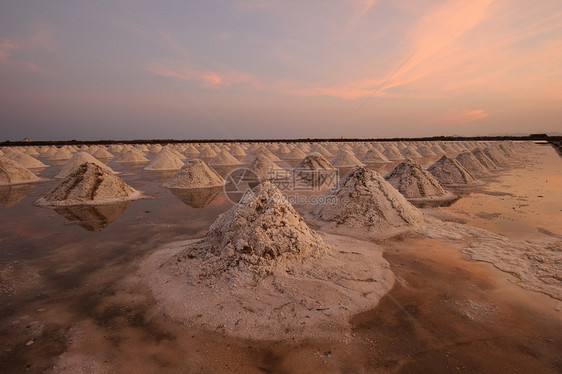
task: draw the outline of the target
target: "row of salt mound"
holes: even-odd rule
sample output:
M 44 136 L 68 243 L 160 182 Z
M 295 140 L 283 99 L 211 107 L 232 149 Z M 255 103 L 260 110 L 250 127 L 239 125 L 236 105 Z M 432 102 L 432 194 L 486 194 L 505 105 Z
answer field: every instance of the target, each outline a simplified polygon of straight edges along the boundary
M 17 162 L 12 160 L 5 157 L 0 157 L 0 186 L 28 183 L 38 182 L 42 180 L 35 175 L 35 174 Z
M 442 185 L 462 185 L 475 184 L 479 183 L 459 162 L 444 155 L 436 162 L 427 169 Z
M 90 154 L 86 152 L 77 152 L 65 163 L 60 171 L 56 176 L 56 178 L 64 178 L 74 172 L 77 167 L 86 162 L 94 163 L 99 166 L 103 169 L 111 173 L 116 174 L 110 167 L 106 165 Z
M 404 196 L 409 199 L 419 199 L 444 198 L 448 195 L 452 197 L 429 172 L 411 159 L 407 159 L 398 165 L 389 173 L 384 178 Z
M 471 152 L 480 163 L 489 170 L 497 169 L 498 167 L 487 155 L 483 150 L 479 148 L 475 148 L 475 149 L 471 151 Z
M 311 223 L 319 226 L 326 231 L 361 237 L 366 236 L 373 238 L 391 236 L 423 223 L 423 214 L 416 208 L 401 194 L 381 176 L 377 173 L 359 166 L 356 166 L 343 177 L 337 184 L 324 194 L 323 199 L 324 203 L 315 205 L 308 211 L 307 216 Z
M 24 167 L 29 169 L 44 168 L 48 166 L 39 160 L 27 154 L 17 150 L 13 150 L 9 155 L 8 158 L 18 163 Z
M 483 151 L 495 164 L 499 166 L 508 164 L 508 160 L 504 153 L 502 153 L 499 149 L 494 146 L 489 146 L 485 148 L 484 147 Z
M 110 204 L 119 202 L 137 199 L 141 198 L 141 193 L 129 186 L 117 176 L 110 172 L 93 163 L 86 162 L 77 167 L 73 172 L 65 178 L 54 188 L 43 197 L 35 202 L 36 205 L 45 206 L 97 205 Z
M 225 185 L 225 181 L 215 170 L 202 160 L 198 159 L 194 159 L 187 162 L 164 186 L 170 188 L 205 188 Z

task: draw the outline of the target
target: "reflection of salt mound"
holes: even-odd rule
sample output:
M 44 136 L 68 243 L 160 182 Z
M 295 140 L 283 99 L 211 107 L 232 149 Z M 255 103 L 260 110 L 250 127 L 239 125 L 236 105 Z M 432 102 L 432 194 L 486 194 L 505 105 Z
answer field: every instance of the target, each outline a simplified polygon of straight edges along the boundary
M 286 176 L 286 172 L 268 157 L 260 153 L 255 158 L 249 167 L 258 177 L 262 181 L 269 179 L 273 179 L 280 178 Z
M 339 167 L 344 167 L 361 166 L 364 164 L 359 160 L 358 160 L 352 151 L 348 149 L 343 149 L 338 152 L 332 161 L 332 165 Z
M 266 181 L 265 183 L 248 192 L 241 200 L 228 211 L 220 216 L 211 226 L 206 236 L 197 246 L 196 256 L 207 256 L 211 254 L 215 256 L 207 269 L 207 276 L 219 276 L 231 270 L 254 273 L 254 275 L 263 276 L 271 272 L 273 264 L 279 260 L 298 259 L 304 256 L 315 256 L 325 250 L 325 245 L 322 238 L 307 226 L 302 218 L 281 193 L 276 186 Z
M 474 176 L 481 176 L 488 175 L 489 173 L 487 168 L 479 162 L 477 158 L 471 152 L 467 151 L 462 151 L 464 152 L 459 153 L 455 159 L 471 174 Z
M 388 160 L 393 161 L 400 161 L 405 159 L 403 155 L 400 152 L 397 147 L 393 146 L 388 147 L 384 152 L 383 150 L 383 154 Z
M 27 154 L 17 151 L 16 151 L 9 157 L 24 167 L 29 169 L 40 168 L 44 168 L 48 166 L 39 160 Z
M 459 163 L 459 162 L 444 155 L 436 162 L 427 169 L 441 184 L 456 185 L 474 184 L 479 182 Z
M 214 165 L 237 165 L 241 164 L 239 160 L 237 159 L 227 151 L 226 150 L 222 150 L 217 156 L 213 157 L 209 162 L 209 164 Z
M 127 209 L 130 204 L 130 201 L 127 201 L 109 205 L 86 205 L 60 206 L 54 207 L 55 211 L 70 221 L 89 231 L 96 232 L 101 231 L 117 218 Z
M 0 206 L 9 207 L 13 206 L 16 204 L 26 196 L 28 192 L 33 186 L 30 184 L 23 184 L 19 185 L 0 186 Z
M 155 159 L 145 166 L 144 170 L 173 170 L 180 169 L 184 164 L 182 160 L 174 153 L 168 150 L 163 150 Z
M 130 187 L 117 176 L 95 164 L 87 162 L 79 166 L 73 173 L 69 175 L 57 186 L 36 202 L 36 205 L 53 206 L 88 205 L 102 205 L 141 198 L 141 193 Z
M 317 170 L 335 170 L 334 166 L 321 154 L 317 152 L 314 152 L 303 159 L 296 167 L 296 169 Z
M 415 162 L 409 159 L 407 159 L 395 167 L 385 178 L 388 182 L 407 198 L 412 199 L 423 199 L 443 197 L 447 196 L 447 192 L 442 187 L 439 183 L 430 173 Z
M 111 168 L 107 166 L 90 154 L 85 152 L 79 152 L 74 154 L 72 158 L 66 162 L 60 172 L 56 176 L 56 178 L 63 178 L 67 176 L 73 172 L 77 167 L 86 162 L 94 163 L 99 166 L 103 169 L 111 173 L 115 173 Z
M 485 167 L 490 170 L 495 169 L 497 169 L 497 165 L 486 155 L 482 149 L 478 148 L 476 148 L 471 152 L 480 163 Z
M 316 205 L 310 209 L 308 216 L 315 224 L 321 225 L 323 229 L 349 235 L 366 235 L 370 237 L 381 237 L 390 236 L 405 230 L 422 222 L 423 218 L 421 212 L 411 204 L 378 173 L 361 167 L 355 167 L 322 197 L 323 202 Z M 353 230 L 357 230 L 356 234 Z
M 390 162 L 387 157 L 383 155 L 380 151 L 374 148 L 365 153 L 361 159 L 362 162 L 369 163 L 386 163 Z
M 0 185 L 8 185 L 37 182 L 41 180 L 32 172 L 18 163 L 9 159 L 4 157 L 0 157 Z
M 194 159 L 187 162 L 171 179 L 165 186 L 169 188 L 199 188 L 221 186 L 225 184 L 225 180 L 212 168 L 203 161 L 199 159 Z
M 203 208 L 210 204 L 219 193 L 224 189 L 221 185 L 216 187 L 202 188 L 169 188 L 172 193 L 180 200 L 187 205 L 193 208 Z
M 127 151 L 117 160 L 118 162 L 131 163 L 143 162 L 147 162 L 149 161 L 144 155 L 141 151 L 138 150 L 133 148 Z

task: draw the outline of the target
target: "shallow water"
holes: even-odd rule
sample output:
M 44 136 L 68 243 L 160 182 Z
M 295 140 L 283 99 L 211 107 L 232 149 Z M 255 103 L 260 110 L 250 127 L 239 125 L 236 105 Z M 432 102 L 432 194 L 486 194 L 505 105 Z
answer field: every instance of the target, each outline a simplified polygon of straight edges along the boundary
M 233 205 L 222 191 L 188 196 L 160 187 L 174 172 L 143 171 L 141 165 L 128 165 L 110 161 L 109 165 L 131 186 L 146 193 L 150 198 L 102 209 L 62 210 L 36 207 L 32 204 L 58 183 L 55 179 L 41 183 L 0 189 L 0 298 L 0 372 L 41 372 L 52 369 L 62 355 L 67 368 L 74 368 L 70 357 L 79 362 L 91 362 L 91 371 L 110 370 L 148 372 L 160 371 L 183 372 L 188 368 L 196 372 L 210 372 L 229 369 L 248 372 L 299 371 L 303 372 L 348 371 L 362 372 L 368 368 L 388 366 L 391 371 L 399 371 L 402 360 L 413 353 L 411 349 L 392 351 L 391 340 L 373 342 L 386 336 L 369 333 L 374 320 L 383 323 L 404 323 L 403 310 L 423 312 L 427 306 L 419 300 L 420 294 L 409 295 L 399 288 L 394 297 L 403 297 L 399 306 L 387 299 L 383 300 L 380 310 L 357 318 L 356 334 L 361 337 L 350 342 L 261 343 L 232 339 L 215 332 L 192 330 L 154 314 L 152 296 L 137 283 L 134 275 L 140 260 L 163 244 L 202 236 L 216 217 Z M 430 208 L 462 218 L 472 225 L 515 238 L 562 238 L 562 198 L 562 158 L 549 146 L 534 146 L 530 154 L 519 157 L 515 164 L 487 180 L 484 186 L 456 189 L 461 198 L 446 207 Z M 416 260 L 413 249 L 407 259 L 399 253 L 387 256 L 395 272 L 411 282 L 428 283 L 438 270 L 419 270 L 420 262 L 434 263 L 428 253 Z M 472 272 L 483 272 L 480 264 L 468 263 L 458 254 L 444 266 L 467 267 Z M 447 243 L 433 241 L 431 245 L 413 238 L 408 245 L 409 249 L 433 247 L 438 253 Z M 424 340 L 411 338 L 411 331 L 395 333 L 403 345 L 413 347 Z M 39 176 L 52 179 L 64 162 L 49 162 L 52 166 L 43 170 Z M 398 163 L 369 166 L 384 175 Z M 326 189 L 302 192 L 318 196 Z M 443 325 L 443 330 L 455 335 L 455 328 Z M 549 305 L 542 295 L 532 301 Z M 436 159 L 422 159 L 421 164 L 428 166 Z M 389 244 L 390 248 L 404 243 L 397 239 Z M 393 354 L 385 366 L 384 352 Z M 443 293 L 436 292 L 426 297 L 442 297 Z M 308 207 L 304 205 L 296 207 L 301 213 Z M 442 313 L 428 307 L 428 313 Z M 481 293 L 483 289 L 477 288 L 469 292 Z M 424 327 L 435 328 L 433 321 Z M 433 336 L 423 344 L 433 343 Z M 229 167 L 220 171 L 225 176 Z M 435 350 L 444 347 L 435 343 Z M 439 355 L 425 355 L 433 359 Z

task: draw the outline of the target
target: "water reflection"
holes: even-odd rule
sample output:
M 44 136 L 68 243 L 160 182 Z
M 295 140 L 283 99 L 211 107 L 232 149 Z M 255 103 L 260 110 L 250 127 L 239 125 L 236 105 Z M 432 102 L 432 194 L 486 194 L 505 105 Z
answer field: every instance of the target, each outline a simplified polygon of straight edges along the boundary
M 25 197 L 27 193 L 33 186 L 33 184 L 23 184 L 19 185 L 5 186 L 0 186 L 0 205 L 6 207 L 12 207 Z
M 217 187 L 205 188 L 184 189 L 170 188 L 168 189 L 180 200 L 187 205 L 193 208 L 203 208 L 210 204 L 223 189 L 222 185 Z
M 59 207 L 53 207 L 53 210 L 67 219 L 88 231 L 97 232 L 102 230 L 117 218 L 127 209 L 131 202 L 129 201 L 110 205 L 83 205 Z

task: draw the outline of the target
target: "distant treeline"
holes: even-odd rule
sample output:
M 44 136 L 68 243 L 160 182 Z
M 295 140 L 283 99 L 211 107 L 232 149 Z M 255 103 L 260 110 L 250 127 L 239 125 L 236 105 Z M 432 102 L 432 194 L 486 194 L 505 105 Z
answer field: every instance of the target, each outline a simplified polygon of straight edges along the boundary
M 7 141 L 0 143 L 0 146 L 32 146 L 53 145 L 57 146 L 66 145 L 88 145 L 99 144 L 103 145 L 122 144 L 167 144 L 190 143 L 237 143 L 241 142 L 248 143 L 271 142 L 299 143 L 306 142 L 379 142 L 414 141 L 486 141 L 519 140 L 541 140 L 559 144 L 562 140 L 562 136 L 549 136 L 546 134 L 533 134 L 526 136 L 476 136 L 472 137 L 450 136 L 419 137 L 413 138 L 342 138 L 311 138 L 289 139 L 148 139 L 126 140 L 74 140 L 56 141 L 52 140 L 40 141 Z

